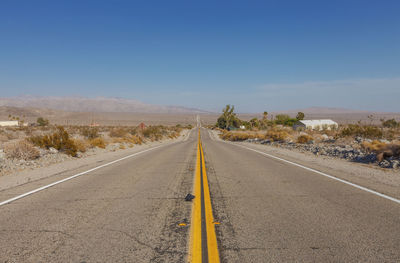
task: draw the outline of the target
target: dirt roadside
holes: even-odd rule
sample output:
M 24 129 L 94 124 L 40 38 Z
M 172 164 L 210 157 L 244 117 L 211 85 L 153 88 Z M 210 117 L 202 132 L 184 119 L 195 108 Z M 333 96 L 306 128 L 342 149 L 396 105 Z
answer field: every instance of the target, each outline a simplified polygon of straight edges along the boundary
M 173 139 L 166 139 L 159 141 L 142 143 L 142 145 L 136 145 L 132 148 L 120 149 L 118 147 L 110 148 L 105 150 L 96 148 L 88 154 L 80 158 L 66 157 L 64 159 L 60 159 L 55 163 L 46 163 L 41 167 L 28 167 L 22 170 L 13 171 L 6 175 L 0 176 L 0 191 L 8 189 L 28 183 L 34 182 L 65 173 L 78 173 L 87 170 L 105 163 L 113 161 L 138 152 L 157 146 L 165 145 L 185 140 L 188 138 L 192 130 L 183 130 L 179 138 Z

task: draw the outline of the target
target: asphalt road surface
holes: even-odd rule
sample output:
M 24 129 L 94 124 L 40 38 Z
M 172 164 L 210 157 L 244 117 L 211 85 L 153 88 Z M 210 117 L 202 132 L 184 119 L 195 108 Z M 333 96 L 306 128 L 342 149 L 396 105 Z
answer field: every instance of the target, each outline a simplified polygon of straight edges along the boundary
M 121 161 L 1 206 L 0 211 L 0 262 L 187 262 L 190 249 L 192 203 L 184 200 L 187 193 L 192 193 L 196 166 L 197 146 L 197 133 L 193 131 L 188 140 L 161 147 Z M 201 135 L 214 219 L 220 223 L 215 225 L 218 247 L 221 262 L 400 262 L 400 204 L 303 169 L 224 142 L 212 140 L 207 130 L 202 129 Z M 54 180 L 50 177 L 44 180 L 20 186 L 0 192 L 0 202 L 33 190 Z M 67 177 L 72 174 L 60 174 L 57 178 Z

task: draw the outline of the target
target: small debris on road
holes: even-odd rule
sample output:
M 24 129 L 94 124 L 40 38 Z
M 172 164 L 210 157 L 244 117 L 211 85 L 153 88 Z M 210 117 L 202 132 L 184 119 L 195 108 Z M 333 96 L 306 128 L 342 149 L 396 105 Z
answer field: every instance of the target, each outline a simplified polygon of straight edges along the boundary
M 189 193 L 189 194 L 186 195 L 185 200 L 186 201 L 190 201 L 194 199 L 195 197 L 195 196 Z

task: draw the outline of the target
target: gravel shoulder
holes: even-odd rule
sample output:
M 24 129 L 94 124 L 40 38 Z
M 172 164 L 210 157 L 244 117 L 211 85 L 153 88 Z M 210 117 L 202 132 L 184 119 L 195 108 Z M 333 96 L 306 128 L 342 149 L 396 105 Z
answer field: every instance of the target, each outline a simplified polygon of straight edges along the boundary
M 183 130 L 180 137 L 176 139 L 166 139 L 159 141 L 142 143 L 142 145 L 136 145 L 131 148 L 121 149 L 115 145 L 111 145 L 105 149 L 96 148 L 89 151 L 80 158 L 75 158 L 59 153 L 46 156 L 37 162 L 32 162 L 31 166 L 21 162 L 20 168 L 15 169 L 4 175 L 0 176 L 0 191 L 23 185 L 28 183 L 37 182 L 50 182 L 51 178 L 57 179 L 85 171 L 95 167 L 150 148 L 161 145 L 166 145 L 185 140 L 188 138 L 192 130 Z
M 343 159 L 326 156 L 319 156 L 309 152 L 303 152 L 293 149 L 287 149 L 276 146 L 246 142 L 228 142 L 230 143 L 245 146 L 254 149 L 291 161 L 317 170 L 368 188 L 396 198 L 400 198 L 400 169 L 387 169 L 371 164 L 365 164 L 348 161 Z M 210 135 L 213 140 L 223 141 L 218 137 L 218 131 L 210 130 Z

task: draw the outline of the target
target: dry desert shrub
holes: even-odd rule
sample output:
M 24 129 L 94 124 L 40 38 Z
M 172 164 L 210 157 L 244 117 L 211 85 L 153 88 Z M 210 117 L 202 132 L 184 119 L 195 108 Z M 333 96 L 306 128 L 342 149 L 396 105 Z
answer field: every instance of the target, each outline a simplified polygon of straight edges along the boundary
M 73 143 L 74 143 L 77 149 L 77 151 L 78 151 L 82 153 L 86 152 L 87 150 L 90 146 L 88 142 L 84 140 L 78 139 L 73 139 Z
M 59 126 L 58 128 L 57 126 L 57 131 L 52 134 L 48 135 L 41 135 L 29 137 L 28 140 L 29 141 L 35 145 L 41 148 L 49 149 L 50 148 L 54 148 L 61 152 L 64 152 L 69 155 L 75 157 L 77 153 L 77 148 L 73 141 L 70 137 L 69 133 L 61 126 Z
M 264 135 L 260 133 L 253 132 L 247 131 L 249 132 L 237 131 L 227 131 L 223 130 L 221 135 L 220 136 L 223 140 L 234 141 L 243 141 L 249 139 L 264 139 Z
M 313 137 L 309 135 L 300 135 L 297 139 L 297 143 L 303 144 L 308 143 L 312 141 L 313 141 Z
M 169 135 L 168 136 L 169 139 L 174 139 L 178 137 L 179 135 L 176 133 L 174 132 Z
M 82 127 L 80 133 L 83 136 L 90 140 L 100 137 L 99 130 L 99 128 L 97 127 Z
M 11 159 L 28 160 L 32 160 L 36 159 L 40 157 L 40 153 L 38 149 L 35 148 L 33 144 L 25 140 L 22 140 L 15 143 L 10 143 L 5 146 L 4 151 L 7 158 Z
M 125 137 L 128 138 L 129 142 L 135 144 L 137 144 L 141 145 L 143 141 L 141 137 L 135 135 L 132 135 Z
M 396 143 L 388 144 L 375 140 L 371 142 L 367 142 L 365 141 L 361 144 L 362 148 L 368 152 L 370 152 L 375 153 L 379 162 L 386 158 L 393 157 L 400 157 L 400 144 Z
M 106 148 L 106 143 L 104 139 L 100 137 L 99 137 L 89 140 L 89 144 L 93 147 L 96 147 L 104 149 Z
M 287 131 L 283 130 L 268 130 L 265 136 L 266 139 L 272 139 L 274 141 L 282 141 L 286 140 L 289 136 L 289 133 Z
M 387 144 L 379 141 L 377 140 L 375 140 L 371 142 L 363 141 L 361 145 L 362 149 L 366 150 L 368 152 L 375 152 L 383 150 L 385 147 L 386 149 Z
M 113 143 L 123 143 L 140 144 L 138 145 L 142 144 L 143 141 L 142 140 L 139 136 L 127 134 L 123 137 L 114 137 L 112 140 Z
M 351 124 L 347 125 L 349 126 L 343 128 L 337 135 L 339 137 L 354 136 L 360 136 L 364 138 L 368 138 L 373 139 L 382 138 L 383 134 L 382 130 L 378 127 L 369 125 Z
M 164 127 L 160 125 L 158 126 L 150 126 L 145 129 L 142 133 L 144 137 L 149 139 L 152 141 L 157 141 L 162 139 L 164 135 L 168 134 L 167 133 Z
M 110 137 L 119 138 L 125 137 L 128 133 L 128 131 L 126 129 L 122 128 L 113 128 L 109 133 L 109 135 Z

